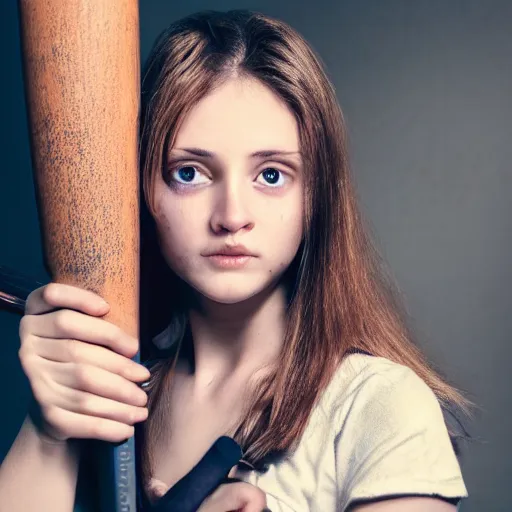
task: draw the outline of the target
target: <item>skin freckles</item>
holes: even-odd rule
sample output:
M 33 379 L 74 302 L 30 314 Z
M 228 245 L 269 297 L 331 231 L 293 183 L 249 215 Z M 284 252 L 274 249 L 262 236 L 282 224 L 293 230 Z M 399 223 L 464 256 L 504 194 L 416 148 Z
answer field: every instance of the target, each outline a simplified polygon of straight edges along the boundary
M 190 313 L 195 352 L 195 378 L 199 382 L 203 373 L 208 383 L 217 376 L 226 379 L 243 367 L 245 375 L 259 363 L 267 362 L 276 356 L 281 345 L 285 319 L 285 291 L 280 279 L 296 255 L 303 235 L 303 181 L 298 128 L 294 115 L 283 101 L 264 85 L 253 79 L 232 78 L 203 99 L 189 112 L 178 132 L 163 169 L 155 181 L 155 216 L 162 253 L 170 266 L 195 292 L 200 307 Z M 220 269 L 204 256 L 206 252 L 241 243 L 254 255 L 245 267 L 237 269 Z M 261 152 L 278 151 L 275 155 Z

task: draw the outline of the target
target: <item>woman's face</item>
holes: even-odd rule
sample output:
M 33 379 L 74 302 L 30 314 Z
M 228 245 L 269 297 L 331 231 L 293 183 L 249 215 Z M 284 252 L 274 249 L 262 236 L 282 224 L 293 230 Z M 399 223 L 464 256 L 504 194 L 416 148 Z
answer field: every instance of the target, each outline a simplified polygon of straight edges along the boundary
M 162 253 L 172 269 L 201 295 L 220 303 L 235 303 L 250 298 L 276 282 L 292 261 L 297 252 L 303 233 L 303 182 L 298 129 L 295 118 L 284 102 L 268 88 L 255 80 L 235 78 L 228 81 L 197 104 L 184 120 L 162 170 L 155 180 L 155 215 Z M 243 245 L 251 255 L 242 265 L 229 268 L 229 260 L 207 255 L 234 245 Z

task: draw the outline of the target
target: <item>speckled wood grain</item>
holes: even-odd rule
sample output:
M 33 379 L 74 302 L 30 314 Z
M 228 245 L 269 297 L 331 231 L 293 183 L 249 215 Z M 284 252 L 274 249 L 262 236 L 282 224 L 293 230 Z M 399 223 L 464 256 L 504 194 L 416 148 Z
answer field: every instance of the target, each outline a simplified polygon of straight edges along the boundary
M 46 264 L 54 281 L 83 287 L 101 295 L 112 305 L 106 318 L 138 338 L 139 232 L 137 129 L 139 110 L 139 49 L 138 6 L 136 1 L 66 0 L 66 8 L 59 2 L 20 0 L 25 81 L 35 183 Z

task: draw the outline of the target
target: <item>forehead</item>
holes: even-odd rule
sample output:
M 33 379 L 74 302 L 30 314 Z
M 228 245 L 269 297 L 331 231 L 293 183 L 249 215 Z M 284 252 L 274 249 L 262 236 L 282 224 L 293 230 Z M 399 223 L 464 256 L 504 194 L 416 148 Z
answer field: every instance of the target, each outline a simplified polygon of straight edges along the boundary
M 191 146 L 202 148 L 226 155 L 246 155 L 263 148 L 271 148 L 286 151 L 299 151 L 299 139 L 298 126 L 293 114 L 285 102 L 269 88 L 257 80 L 249 79 L 233 78 L 223 84 L 201 100 L 187 115 L 176 136 L 174 145 L 178 147 Z

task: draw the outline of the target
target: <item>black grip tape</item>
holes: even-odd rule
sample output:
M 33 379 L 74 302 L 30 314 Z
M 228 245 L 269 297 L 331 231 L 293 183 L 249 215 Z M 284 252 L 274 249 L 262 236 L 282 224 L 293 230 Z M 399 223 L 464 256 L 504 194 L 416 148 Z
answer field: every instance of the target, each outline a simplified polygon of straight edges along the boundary
M 226 479 L 231 468 L 242 458 L 242 451 L 239 445 L 231 437 L 221 436 L 212 446 L 194 468 L 171 488 L 155 503 L 150 508 L 150 512 L 196 512 L 204 500 L 220 485 L 228 480 L 232 481 L 237 479 Z

